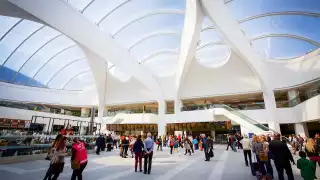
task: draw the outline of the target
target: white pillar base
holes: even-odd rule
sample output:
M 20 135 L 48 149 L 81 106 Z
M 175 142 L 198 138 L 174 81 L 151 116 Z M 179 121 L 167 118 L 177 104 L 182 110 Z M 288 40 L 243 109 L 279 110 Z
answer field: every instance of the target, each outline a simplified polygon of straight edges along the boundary
M 269 128 L 270 128 L 275 131 L 281 134 L 280 124 L 278 122 L 272 121 L 274 122 L 268 122 L 268 124 Z
M 305 123 L 296 123 L 294 126 L 295 129 L 295 133 L 296 135 L 300 135 L 302 137 L 309 137 L 309 133 L 307 128 L 307 124 Z
M 166 135 L 166 124 L 162 123 L 158 123 L 158 136 L 161 136 Z

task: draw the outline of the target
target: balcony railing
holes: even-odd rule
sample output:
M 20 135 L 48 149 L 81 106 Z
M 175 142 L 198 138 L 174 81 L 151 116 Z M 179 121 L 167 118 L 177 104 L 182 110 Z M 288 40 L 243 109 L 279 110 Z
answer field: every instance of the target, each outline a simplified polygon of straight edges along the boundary
M 60 108 L 57 108 L 47 107 L 44 105 L 28 103 L 16 102 L 5 100 L 0 100 L 0 106 L 5 107 L 13 108 L 18 109 L 28 110 L 42 112 L 57 114 L 80 117 L 81 116 L 81 112 L 76 110 L 72 110 Z

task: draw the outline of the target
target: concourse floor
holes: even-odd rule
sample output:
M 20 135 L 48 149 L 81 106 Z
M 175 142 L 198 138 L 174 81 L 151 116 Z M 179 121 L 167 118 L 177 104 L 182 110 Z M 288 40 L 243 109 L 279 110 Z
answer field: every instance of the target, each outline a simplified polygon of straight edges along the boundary
M 150 176 L 139 172 L 138 173 L 134 172 L 134 160 L 131 158 L 123 159 L 118 156 L 118 150 L 111 152 L 101 152 L 101 155 L 99 156 L 93 154 L 89 155 L 89 163 L 83 173 L 83 180 L 141 180 L 145 179 L 160 180 L 238 180 L 253 180 L 257 179 L 250 174 L 250 167 L 246 167 L 244 161 L 242 152 L 236 152 L 226 151 L 224 146 L 216 146 L 214 151 L 215 157 L 209 162 L 204 162 L 204 153 L 201 151 L 197 151 L 191 156 L 183 154 L 182 149 L 179 148 L 180 152 L 172 155 L 169 154 L 169 149 L 165 148 L 161 151 L 155 151 L 153 161 L 152 169 Z M 17 180 L 40 180 L 44 177 L 50 161 L 40 160 L 37 161 L 20 163 L 5 165 L 0 165 L 0 179 Z M 66 165 L 63 172 L 58 179 L 61 180 L 70 180 L 72 171 L 69 163 L 71 158 L 66 158 Z M 302 180 L 299 176 L 299 172 L 294 165 L 293 170 L 297 180 Z

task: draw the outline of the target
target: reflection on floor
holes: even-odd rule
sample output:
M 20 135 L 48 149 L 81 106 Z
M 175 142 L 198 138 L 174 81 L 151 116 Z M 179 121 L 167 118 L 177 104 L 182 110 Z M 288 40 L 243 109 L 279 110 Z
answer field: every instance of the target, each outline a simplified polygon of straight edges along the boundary
M 131 158 L 123 159 L 118 156 L 118 151 L 108 152 L 102 152 L 100 156 L 93 155 L 89 155 L 89 162 L 83 174 L 83 179 L 88 180 L 139 180 L 143 179 L 162 180 L 240 180 L 252 180 L 256 179 L 250 174 L 250 167 L 245 166 L 242 152 L 237 152 L 225 151 L 225 146 L 217 146 L 214 151 L 216 156 L 209 162 L 205 162 L 203 152 L 197 151 L 191 156 L 187 155 L 183 155 L 183 149 L 179 149 L 180 152 L 172 155 L 169 154 L 169 149 L 165 148 L 163 152 L 156 151 L 154 155 L 152 170 L 150 175 L 145 175 L 142 173 L 135 173 L 133 164 L 134 160 Z M 26 162 L 0 166 L 1 179 L 20 180 L 39 180 L 43 179 L 50 161 L 40 160 L 41 161 Z M 67 157 L 64 172 L 60 175 L 59 180 L 69 180 L 71 176 L 70 159 Z M 294 165 L 295 180 L 300 180 L 299 172 Z

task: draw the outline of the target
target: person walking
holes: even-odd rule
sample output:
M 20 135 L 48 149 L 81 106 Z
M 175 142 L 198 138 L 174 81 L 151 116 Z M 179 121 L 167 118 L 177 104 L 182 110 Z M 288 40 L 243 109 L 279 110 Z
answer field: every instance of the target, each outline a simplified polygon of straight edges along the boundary
M 280 180 L 284 180 L 284 170 L 286 170 L 286 175 L 287 173 L 288 180 L 294 180 L 294 178 L 290 161 L 294 164 L 295 164 L 293 157 L 287 145 L 280 140 L 280 134 L 275 134 L 274 136 L 274 140 L 271 140 L 269 144 L 269 149 L 273 157 L 274 163 L 276 167 L 276 169 L 278 173 L 278 179 Z
M 128 137 L 125 137 L 122 142 L 122 158 L 127 158 L 128 154 L 129 142 Z
M 96 140 L 96 147 L 97 145 L 96 154 L 99 155 L 100 155 L 100 152 L 102 148 L 103 144 L 103 139 L 101 135 L 101 133 L 98 138 Z
M 227 150 L 226 148 L 227 152 L 230 146 L 233 151 L 233 149 L 232 142 L 233 144 L 231 135 L 228 135 L 227 138 Z
M 209 148 L 208 141 L 209 143 L 208 139 L 205 134 L 203 134 L 201 139 L 202 143 L 203 150 L 205 155 L 205 161 L 210 161 L 209 152 Z
M 152 161 L 154 146 L 154 142 L 151 138 L 151 133 L 147 133 L 147 137 L 144 141 L 145 152 L 144 159 L 144 174 L 150 174 L 151 172 Z
M 169 140 L 170 154 L 173 154 L 173 150 L 175 141 L 174 138 L 172 138 Z
M 191 157 L 191 148 L 189 140 L 190 141 L 187 137 L 184 141 L 185 154 L 184 154 L 185 156 L 188 152 Z
M 251 144 L 250 140 L 247 135 L 244 135 L 243 139 L 240 142 L 242 145 L 244 157 L 246 166 L 250 165 L 249 164 L 249 162 L 251 167 L 252 162 L 251 148 Z M 248 159 L 249 157 L 249 161 L 248 163 Z
M 65 137 L 61 137 L 52 150 L 53 150 L 53 156 L 52 156 L 49 168 L 44 178 L 44 180 L 57 180 L 57 179 L 62 172 L 64 167 L 64 157 L 67 156 L 66 149 L 66 139 Z
M 195 137 L 192 141 L 194 148 L 194 150 L 198 150 L 199 146 L 198 148 L 198 141 Z
M 162 150 L 162 139 L 160 135 L 159 138 L 157 140 L 157 151 L 159 151 L 159 148 L 161 152 Z
M 137 172 L 137 167 L 139 162 L 139 169 L 141 173 L 142 171 L 142 153 L 144 148 L 144 144 L 141 139 L 141 135 L 138 135 L 138 136 L 134 144 L 133 145 L 133 151 L 135 154 L 135 172 Z
M 84 142 L 80 141 L 78 138 L 74 138 L 73 140 L 72 151 L 71 159 L 73 172 L 71 178 L 71 180 L 76 180 L 76 177 L 78 180 L 82 180 L 82 173 L 86 166 L 87 166 L 88 158 L 86 148 Z
M 307 141 L 307 142 L 305 146 L 306 155 L 308 156 L 310 160 L 314 165 L 315 167 L 317 162 L 320 162 L 320 157 L 318 153 L 317 151 L 316 153 L 316 148 L 315 148 L 316 146 L 313 139 L 309 138 Z M 317 179 L 316 174 L 316 170 L 315 168 L 313 174 L 315 179 Z
M 193 138 L 190 134 L 188 137 L 189 141 L 188 140 L 189 144 L 190 142 L 191 152 L 194 153 L 194 149 L 193 145 L 192 141 L 193 143 Z
M 314 174 L 316 168 L 315 164 L 310 161 L 311 160 L 306 159 L 306 153 L 302 151 L 299 152 L 300 159 L 298 160 L 297 161 L 297 168 L 300 169 L 300 173 L 302 178 L 305 180 L 313 180 L 315 179 Z

